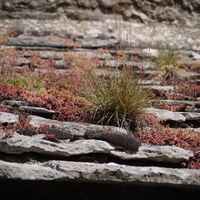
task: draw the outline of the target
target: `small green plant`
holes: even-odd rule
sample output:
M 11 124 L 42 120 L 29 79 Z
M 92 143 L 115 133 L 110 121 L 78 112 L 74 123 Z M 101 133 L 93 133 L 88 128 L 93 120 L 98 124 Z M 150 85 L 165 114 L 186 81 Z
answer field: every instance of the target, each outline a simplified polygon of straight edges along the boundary
M 135 74 L 132 69 L 128 68 L 125 65 L 122 70 L 116 69 L 110 71 L 112 74 L 104 73 L 100 75 L 96 74 L 96 69 L 92 69 L 87 72 L 86 77 L 82 89 L 84 97 L 94 106 L 95 112 L 95 118 L 100 120 L 99 122 L 111 125 L 115 125 L 126 128 L 131 130 L 135 129 L 136 119 L 144 113 L 144 109 L 149 103 L 148 91 L 143 89 L 139 84 L 137 79 L 135 78 Z
M 41 78 L 36 79 L 33 81 L 29 80 L 31 79 L 29 78 L 25 75 L 19 74 L 16 73 L 13 78 L 10 78 L 6 80 L 1 80 L 1 82 L 4 82 L 12 85 L 19 86 L 20 86 L 26 89 L 35 89 L 40 90 L 45 89 L 44 83 L 43 82 Z

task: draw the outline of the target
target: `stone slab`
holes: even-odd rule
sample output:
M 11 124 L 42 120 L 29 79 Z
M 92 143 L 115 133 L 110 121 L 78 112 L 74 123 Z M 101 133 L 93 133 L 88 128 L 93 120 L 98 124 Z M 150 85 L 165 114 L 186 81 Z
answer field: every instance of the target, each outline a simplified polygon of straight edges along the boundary
M 140 167 L 120 165 L 112 163 L 106 164 L 86 163 L 82 163 L 62 161 L 50 161 L 42 163 L 12 163 L 4 161 L 0 161 L 0 179 L 21 180 L 44 180 L 48 181 L 53 180 L 80 182 L 107 183 L 121 183 L 153 185 L 157 184 L 165 186 L 177 187 L 178 186 L 196 187 L 200 187 L 200 170 L 182 169 L 177 169 L 154 167 Z

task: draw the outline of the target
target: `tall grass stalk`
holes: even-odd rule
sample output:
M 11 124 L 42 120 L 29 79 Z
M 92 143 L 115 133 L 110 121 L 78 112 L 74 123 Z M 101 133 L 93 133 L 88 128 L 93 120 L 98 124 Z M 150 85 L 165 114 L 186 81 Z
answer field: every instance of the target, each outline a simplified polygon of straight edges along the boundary
M 105 67 L 99 74 L 97 68 L 90 67 L 86 70 L 82 69 L 82 78 L 81 90 L 84 96 L 93 106 L 94 119 L 99 121 L 97 123 L 112 125 L 125 128 L 129 130 L 132 130 L 136 128 L 136 122 L 138 118 L 145 113 L 145 109 L 149 104 L 149 93 L 147 89 L 145 90 L 140 86 L 139 82 L 139 78 L 137 77 L 133 67 L 127 67 L 126 62 L 129 56 L 125 54 L 123 49 L 124 47 L 123 41 L 126 39 L 130 48 L 129 43 L 131 44 L 131 27 L 128 27 L 129 23 L 125 23 L 120 17 L 122 11 L 119 5 L 115 5 L 112 11 L 115 17 L 115 24 L 116 38 L 118 42 L 118 45 L 114 47 L 119 51 L 116 51 L 116 57 L 112 56 L 111 60 L 113 59 L 122 63 L 122 69 L 117 67 L 117 65 L 114 69 L 111 67 Z M 130 35 L 128 37 L 127 31 L 130 31 Z M 102 52 L 96 52 L 99 53 L 104 53 Z

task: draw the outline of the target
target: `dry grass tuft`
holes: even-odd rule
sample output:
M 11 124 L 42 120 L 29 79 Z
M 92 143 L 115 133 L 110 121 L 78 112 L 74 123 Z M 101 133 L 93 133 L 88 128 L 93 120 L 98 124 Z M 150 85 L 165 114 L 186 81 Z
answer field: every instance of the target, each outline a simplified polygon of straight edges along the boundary
M 100 75 L 97 74 L 95 68 L 92 68 L 84 74 L 86 81 L 82 85 L 82 91 L 84 96 L 94 107 L 95 118 L 99 119 L 99 123 L 107 124 L 112 125 L 116 125 L 124 128 L 133 130 L 135 127 L 135 123 L 136 119 L 144 113 L 144 108 L 149 104 L 148 97 L 148 91 L 143 89 L 139 84 L 134 72 L 131 68 L 129 68 L 124 65 L 122 71 L 116 67 L 115 69 L 108 69 L 111 73 L 107 73 L 105 72 Z M 126 55 L 125 55 L 120 51 L 117 56 L 121 58 L 122 60 L 126 59 Z

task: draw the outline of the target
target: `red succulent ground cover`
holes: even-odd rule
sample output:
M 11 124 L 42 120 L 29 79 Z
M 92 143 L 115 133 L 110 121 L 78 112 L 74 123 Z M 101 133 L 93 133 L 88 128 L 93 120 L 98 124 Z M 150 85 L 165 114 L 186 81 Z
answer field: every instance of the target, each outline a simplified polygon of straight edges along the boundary
M 193 151 L 194 155 L 188 162 L 183 162 L 182 165 L 183 167 L 193 169 L 200 169 L 200 133 L 196 131 L 192 130 L 184 130 L 181 128 L 174 129 L 170 128 L 163 128 L 160 130 L 154 131 L 152 130 L 140 132 L 137 137 L 140 137 L 141 141 L 145 143 L 149 143 L 157 145 L 173 145 L 189 150 Z
M 98 120 L 93 119 L 92 111 L 92 106 L 85 99 L 81 97 L 81 91 L 78 90 L 78 84 L 81 78 L 80 75 L 79 67 L 83 65 L 89 66 L 91 62 L 96 66 L 98 66 L 98 58 L 82 60 L 83 59 L 76 60 L 72 57 L 68 55 L 65 56 L 65 60 L 69 62 L 70 69 L 65 70 L 62 74 L 58 73 L 52 66 L 52 60 L 42 60 L 37 52 L 31 52 L 32 54 L 31 61 L 29 65 L 17 70 L 13 67 L 13 63 L 16 59 L 16 57 L 23 55 L 13 50 L 5 52 L 0 56 L 10 56 L 10 58 L 1 64 L 1 73 L 9 72 L 9 74 L 3 74 L 3 79 L 0 84 L 0 103 L 4 100 L 18 100 L 27 102 L 32 104 L 36 104 L 42 107 L 56 111 L 56 113 L 53 117 L 53 119 L 68 121 L 78 121 L 93 122 Z M 194 169 L 195 168 L 200 169 L 200 133 L 194 130 L 185 130 L 181 128 L 173 128 L 165 127 L 153 116 L 147 115 L 143 117 L 145 124 L 150 128 L 139 131 L 134 135 L 142 142 L 158 145 L 174 145 L 194 151 L 194 156 L 190 161 L 182 163 L 182 167 Z M 182 82 L 179 80 L 175 80 L 178 81 L 170 84 L 180 85 L 175 92 L 180 94 L 175 96 L 169 93 L 160 94 L 160 99 L 183 99 L 187 96 L 191 97 L 191 101 L 194 97 L 195 92 L 199 91 L 200 87 L 198 84 L 189 82 Z M 20 116 L 20 120 L 16 127 L 31 127 L 26 117 L 25 117 L 19 113 L 16 113 Z M 29 84 L 24 86 L 17 82 L 12 82 L 13 80 L 20 79 L 19 74 L 21 74 L 25 77 Z M 9 110 L 2 107 L 1 111 L 16 112 L 15 110 Z M 54 137 L 47 132 L 46 137 Z M 75 66 L 72 66 L 74 61 Z M 13 77 L 12 81 L 9 79 Z
M 0 84 L 0 89 L 1 93 L 0 98 L 0 103 L 4 100 L 11 100 L 24 101 L 33 105 L 38 105 L 41 107 L 56 111 L 56 114 L 53 115 L 53 119 L 69 121 L 84 121 L 88 120 L 91 116 L 89 106 L 84 100 L 80 98 L 76 98 L 69 93 L 68 95 L 65 91 L 61 92 L 55 92 L 57 91 L 48 94 L 48 93 L 42 94 L 44 93 L 39 93 L 33 90 L 28 90 L 21 87 L 10 85 L 4 84 Z M 59 91 L 59 88 L 56 89 Z
M 200 84 L 198 83 L 194 80 L 188 80 L 186 81 L 178 79 L 173 79 L 175 80 L 166 81 L 165 85 L 169 85 L 176 86 L 173 92 L 168 91 L 164 91 L 160 92 L 160 98 L 163 99 L 183 100 L 191 100 L 191 101 L 195 99 L 197 92 L 199 92 L 200 90 Z
M 188 162 L 184 162 L 182 163 L 182 167 L 186 168 L 195 169 L 200 169 L 200 132 L 193 129 L 188 130 L 181 128 L 171 128 L 167 126 L 163 126 L 161 121 L 159 121 L 155 115 L 149 114 L 151 115 L 144 115 L 142 119 L 143 127 L 148 127 L 143 129 L 142 129 L 134 134 L 140 141 L 142 143 L 147 143 L 157 145 L 172 145 L 193 151 L 194 155 Z
M 78 86 L 80 79 L 80 71 L 77 66 L 71 67 L 72 59 L 75 64 L 75 59 L 68 54 L 64 56 L 64 59 L 68 61 L 69 66 L 67 66 L 67 70 L 60 71 L 55 69 L 52 65 L 52 60 L 50 59 L 45 60 L 41 58 L 39 52 L 35 51 L 19 52 L 12 49 L 8 49 L 0 53 L 0 57 L 7 59 L 1 60 L 0 67 L 1 76 L 0 77 L 0 103 L 4 100 L 15 100 L 24 101 L 31 104 L 36 104 L 47 109 L 57 111 L 53 118 L 58 120 L 79 121 L 87 121 L 91 116 L 91 105 L 84 99 L 79 95 Z M 25 58 L 24 54 L 30 54 L 29 63 L 20 68 L 17 68 L 14 66 L 17 58 Z M 82 65 L 81 60 L 76 60 L 77 65 Z

